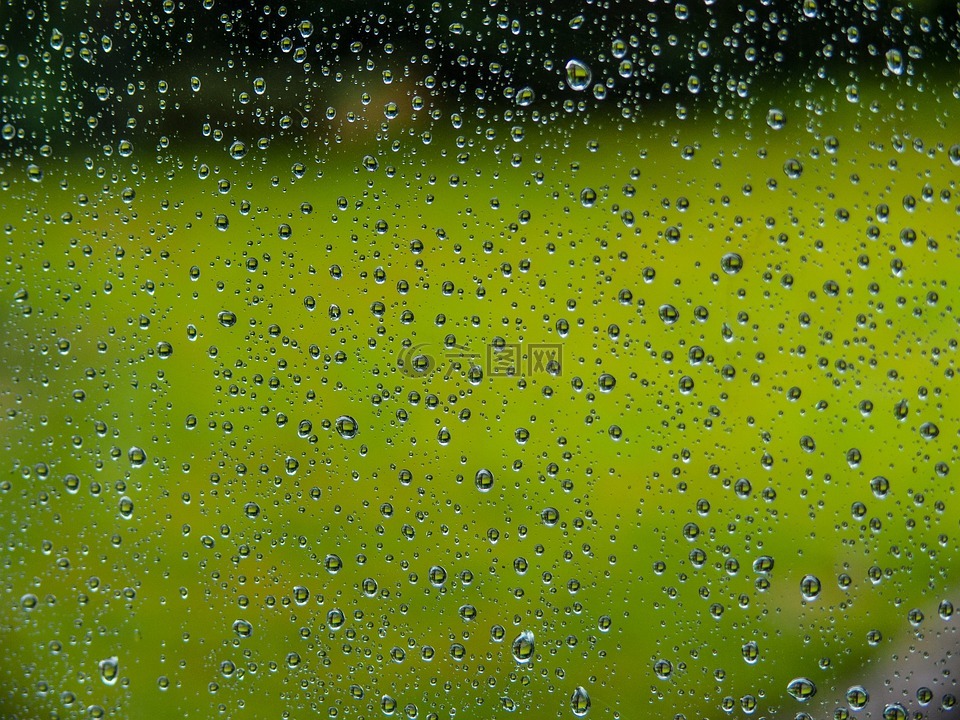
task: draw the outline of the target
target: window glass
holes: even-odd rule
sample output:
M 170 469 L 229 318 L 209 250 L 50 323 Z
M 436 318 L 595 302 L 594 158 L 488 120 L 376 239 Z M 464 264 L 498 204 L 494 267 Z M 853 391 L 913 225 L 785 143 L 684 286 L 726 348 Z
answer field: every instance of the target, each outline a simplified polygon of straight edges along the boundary
M 492 718 L 512 713 L 529 718 L 936 718 L 957 716 L 960 507 L 956 498 L 960 108 L 957 7 L 955 2 L 642 0 L 329 3 L 204 0 L 15 2 L 0 8 L 0 537 L 0 716 L 12 718 Z

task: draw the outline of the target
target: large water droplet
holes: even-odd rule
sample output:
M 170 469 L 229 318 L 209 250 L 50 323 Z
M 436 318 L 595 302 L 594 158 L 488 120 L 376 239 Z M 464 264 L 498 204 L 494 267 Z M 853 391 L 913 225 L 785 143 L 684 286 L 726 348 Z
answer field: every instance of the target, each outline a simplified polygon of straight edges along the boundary
M 791 681 L 787 687 L 787 692 L 798 701 L 805 702 L 815 696 L 817 689 L 814 683 L 810 680 L 804 677 L 799 677 Z
M 819 596 L 821 589 L 821 582 L 816 576 L 808 574 L 801 579 L 801 592 L 805 600 L 811 601 L 815 599 Z
M 530 631 L 523 631 L 514 640 L 512 646 L 512 652 L 515 659 L 518 663 L 526 664 L 532 660 L 535 650 L 535 641 L 534 634 Z
M 780 130 L 784 128 L 787 120 L 784 112 L 777 108 L 770 108 L 768 111 L 766 121 L 770 128 L 776 130 Z
M 338 418 L 336 422 L 336 428 L 339 435 L 346 439 L 353 439 L 358 433 L 358 425 L 355 419 L 350 416 L 344 415 Z
M 482 492 L 486 492 L 493 488 L 494 481 L 494 477 L 491 471 L 487 469 L 482 469 L 476 472 L 475 481 L 476 487 Z
M 592 71 L 585 63 L 577 59 L 572 59 L 567 62 L 565 67 L 567 84 L 572 90 L 581 91 L 588 89 L 592 80 Z
M 142 467 L 146 461 L 146 454 L 144 450 L 136 446 L 132 446 L 128 452 L 128 458 L 132 466 L 137 467 Z
M 583 717 L 587 715 L 591 706 L 591 701 L 586 689 L 581 686 L 577 686 L 571 696 L 571 708 L 575 716 L 579 717 Z
M 100 661 L 98 664 L 101 679 L 106 685 L 111 686 L 116 683 L 119 675 L 119 661 L 117 656 L 113 656 Z

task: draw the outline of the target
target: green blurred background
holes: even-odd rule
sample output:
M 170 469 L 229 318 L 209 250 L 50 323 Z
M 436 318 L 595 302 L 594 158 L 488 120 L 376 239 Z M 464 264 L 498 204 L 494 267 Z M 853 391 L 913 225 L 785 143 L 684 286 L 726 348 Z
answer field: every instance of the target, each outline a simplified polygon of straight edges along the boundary
M 492 40 L 431 7 L 317 17 L 315 59 L 297 62 L 282 44 L 311 8 L 200 11 L 161 6 L 53 18 L 15 8 L 4 25 L 7 144 L 0 185 L 5 236 L 0 385 L 4 466 L 0 510 L 5 535 L 0 702 L 4 717 L 489 717 L 515 711 L 531 717 L 571 717 L 577 687 L 590 694 L 589 717 L 835 714 L 851 684 L 871 685 L 865 717 L 896 703 L 935 715 L 952 705 L 956 645 L 949 602 L 956 602 L 955 413 L 956 146 L 955 87 L 933 71 L 894 73 L 882 54 L 850 50 L 805 84 L 789 55 L 762 54 L 758 70 L 723 69 L 750 80 L 744 93 L 717 73 L 701 97 L 642 99 L 662 82 L 690 75 L 685 60 L 567 108 L 569 91 L 527 75 L 536 103 L 517 105 L 502 72 L 469 80 L 493 61 L 478 50 L 462 68 L 453 43 L 439 42 L 427 62 L 410 53 L 427 38 L 426 20 L 487 50 Z M 492 376 L 486 353 L 499 345 L 559 344 L 562 362 L 553 374 L 528 367 L 512 378 Z M 903 694 L 893 672 L 919 644 L 940 663 L 929 706 Z M 629 12 L 602 20 L 585 13 L 583 47 L 607 43 L 631 22 L 669 31 L 680 19 L 673 5 L 662 26 Z M 553 31 L 506 54 L 519 69 L 527 55 L 567 55 L 566 36 Z M 800 31 L 799 57 L 812 67 L 830 32 Z M 523 20 L 580 34 L 568 7 Z M 511 646 L 527 630 L 536 638 L 532 661 L 518 663 Z M 786 692 L 794 678 L 809 678 L 819 691 L 804 704 Z M 902 26 L 945 11 L 935 5 L 905 10 Z M 41 58 L 56 27 L 66 36 L 55 61 Z M 950 27 L 934 23 L 928 53 L 950 40 Z M 747 11 L 716 10 L 728 33 Z M 712 28 L 707 15 L 683 27 L 693 37 Z M 841 82 L 843 60 L 871 69 Z M 103 17 L 121 25 L 104 51 Z M 379 60 L 403 56 L 389 83 Z M 838 9 L 818 29 L 848 28 Z M 805 576 L 819 578 L 817 598 L 802 595 Z M 63 59 L 71 42 L 98 52 Z M 816 20 L 793 9 L 786 24 Z

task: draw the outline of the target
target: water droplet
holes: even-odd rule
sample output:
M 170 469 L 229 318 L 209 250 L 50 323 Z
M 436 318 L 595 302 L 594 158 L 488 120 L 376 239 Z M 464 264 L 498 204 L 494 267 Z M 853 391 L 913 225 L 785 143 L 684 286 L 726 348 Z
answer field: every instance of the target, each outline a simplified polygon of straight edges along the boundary
M 817 689 L 814 683 L 810 680 L 804 677 L 799 677 L 791 681 L 787 687 L 787 691 L 792 697 L 801 702 L 806 702 L 816 695 Z
M 592 70 L 583 62 L 576 59 L 572 59 L 567 62 L 565 67 L 567 84 L 572 90 L 581 91 L 588 89 L 592 81 Z
M 768 574 L 773 570 L 774 564 L 774 559 L 769 556 L 761 556 L 756 558 L 753 564 L 754 572 Z
M 119 501 L 119 511 L 122 518 L 127 519 L 132 518 L 134 510 L 134 503 L 128 496 L 122 496 Z
M 514 640 L 512 646 L 512 652 L 515 659 L 518 663 L 525 664 L 530 662 L 534 656 L 535 648 L 535 641 L 534 634 L 530 631 L 523 631 Z
M 546 507 L 541 513 L 541 518 L 544 524 L 549 527 L 555 526 L 558 523 L 560 515 L 558 510 L 553 507 Z
M 486 469 L 482 469 L 476 472 L 475 481 L 476 487 L 482 492 L 487 492 L 493 487 L 494 481 L 494 477 L 491 471 Z
M 767 113 L 766 122 L 771 129 L 780 130 L 784 128 L 787 120 L 785 114 L 782 110 L 775 108 L 770 108 Z
M 819 596 L 821 589 L 821 582 L 817 577 L 811 574 L 808 574 L 803 577 L 801 581 L 801 593 L 805 600 L 811 601 L 815 599 Z
M 38 597 L 32 593 L 27 593 L 21 596 L 20 601 L 21 607 L 25 610 L 32 610 L 36 608 L 39 603 Z
M 436 587 L 441 587 L 446 580 L 447 574 L 444 568 L 440 566 L 433 566 L 429 569 L 428 576 L 431 584 Z
M 128 452 L 128 459 L 133 467 L 141 467 L 145 464 L 147 457 L 145 451 L 139 447 L 133 445 Z
M 938 613 L 941 619 L 948 620 L 954 615 L 954 606 L 952 602 L 948 600 L 942 600 L 938 607 Z
M 522 107 L 527 107 L 533 104 L 536 96 L 534 90 L 528 86 L 520 89 L 516 94 L 516 103 Z
M 253 632 L 253 627 L 251 623 L 242 619 L 238 619 L 233 624 L 233 629 L 237 636 L 241 638 L 248 638 L 252 636 Z
M 242 159 L 247 153 L 247 146 L 242 142 L 238 140 L 232 143 L 229 147 L 229 153 L 232 158 L 236 160 Z
M 725 274 L 736 275 L 743 267 L 743 259 L 738 253 L 726 253 L 721 259 L 721 268 Z
M 342 610 L 338 609 L 331 609 L 327 614 L 327 625 L 332 630 L 339 630 L 345 623 L 346 617 Z
M 659 309 L 659 317 L 666 325 L 671 325 L 677 322 L 679 318 L 679 312 L 676 307 L 670 304 L 662 304 Z
M 39 183 L 43 178 L 43 171 L 38 165 L 34 164 L 29 164 L 26 169 L 28 180 Z
M 602 373 L 598 379 L 598 386 L 601 392 L 608 393 L 614 389 L 616 385 L 616 380 L 614 376 L 608 373 Z
M 671 661 L 664 659 L 660 659 L 655 662 L 654 667 L 654 671 L 658 678 L 662 680 L 666 680 L 671 676 L 673 668 Z
M 347 415 L 342 415 L 336 421 L 336 429 L 339 435 L 345 439 L 353 439 L 358 433 L 358 425 L 355 419 Z
M 906 720 L 907 715 L 906 711 L 902 705 L 895 703 L 886 705 L 883 711 L 883 720 Z
M 889 71 L 895 75 L 902 75 L 904 71 L 904 60 L 903 53 L 898 49 L 894 48 L 887 51 L 885 55 L 886 64 Z
M 577 686 L 571 696 L 570 703 L 574 715 L 578 717 L 583 717 L 587 715 L 591 706 L 591 700 L 585 688 L 581 686 Z
M 787 177 L 791 179 L 797 179 L 801 177 L 803 170 L 803 165 L 797 158 L 791 158 L 784 163 L 783 170 Z
M 98 665 L 101 678 L 104 684 L 111 686 L 116 683 L 119 675 L 119 661 L 117 655 L 112 657 L 99 661 Z
M 856 711 L 862 709 L 867 703 L 869 699 L 869 693 L 860 685 L 849 688 L 846 694 L 846 700 L 851 709 Z
M 235 313 L 228 311 L 221 311 L 218 315 L 218 320 L 221 325 L 226 328 L 233 327 L 237 321 L 237 317 Z

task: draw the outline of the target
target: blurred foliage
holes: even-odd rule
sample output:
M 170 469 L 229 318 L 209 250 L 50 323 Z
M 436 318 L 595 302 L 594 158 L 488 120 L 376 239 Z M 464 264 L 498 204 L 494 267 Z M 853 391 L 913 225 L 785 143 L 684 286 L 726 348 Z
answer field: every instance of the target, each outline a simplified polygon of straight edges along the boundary
M 900 719 L 955 714 L 957 548 L 956 463 L 957 245 L 957 12 L 948 3 L 636 3 L 287 5 L 156 2 L 9 4 L 0 9 L 3 263 L 0 267 L 1 555 L 0 714 L 4 717 L 484 717 L 515 711 L 531 717 L 819 717 Z M 497 374 L 507 351 L 518 350 L 513 373 Z

